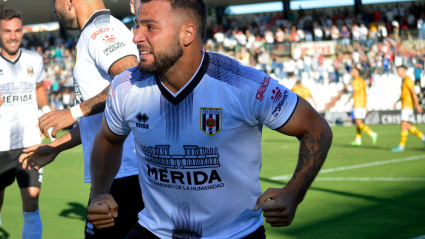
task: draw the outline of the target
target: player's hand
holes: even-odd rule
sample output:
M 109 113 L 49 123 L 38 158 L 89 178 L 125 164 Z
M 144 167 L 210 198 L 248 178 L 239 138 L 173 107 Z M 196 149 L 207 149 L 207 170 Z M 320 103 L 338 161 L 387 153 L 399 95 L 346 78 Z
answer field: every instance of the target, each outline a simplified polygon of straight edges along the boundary
M 58 154 L 51 145 L 41 144 L 37 145 L 24 149 L 23 152 L 19 158 L 19 162 L 22 163 L 22 168 L 24 169 L 28 167 L 29 171 L 33 169 L 37 171 L 41 168 L 52 162 L 56 157 Z
M 397 105 L 397 103 L 395 103 L 393 107 L 395 109 Z
M 47 138 L 51 138 L 49 136 L 48 129 L 52 127 L 53 127 L 53 130 L 51 134 L 55 139 L 58 131 L 72 125 L 76 122 L 74 118 L 72 116 L 71 112 L 68 108 L 67 110 L 59 110 L 53 111 L 43 115 L 39 120 L 40 130 Z
M 4 102 L 4 100 L 2 97 L 1 99 L 2 93 L 0 93 L 0 105 L 1 107 Z
M 118 215 L 118 205 L 114 199 L 111 194 L 102 194 L 95 197 L 91 202 L 87 209 L 87 220 L 91 222 L 95 227 L 97 229 L 102 229 L 112 227 L 114 226 L 114 220 Z
M 266 219 L 266 222 L 270 224 L 273 227 L 282 227 L 289 226 L 292 222 L 294 218 L 296 210 L 300 202 L 298 194 L 297 196 L 289 192 L 284 188 L 283 189 L 269 188 L 257 199 L 257 202 L 254 208 L 254 211 L 258 211 L 262 207 L 263 211 L 263 215 Z
M 423 109 L 421 107 L 417 107 L 417 111 L 420 115 L 421 114 L 423 113 Z

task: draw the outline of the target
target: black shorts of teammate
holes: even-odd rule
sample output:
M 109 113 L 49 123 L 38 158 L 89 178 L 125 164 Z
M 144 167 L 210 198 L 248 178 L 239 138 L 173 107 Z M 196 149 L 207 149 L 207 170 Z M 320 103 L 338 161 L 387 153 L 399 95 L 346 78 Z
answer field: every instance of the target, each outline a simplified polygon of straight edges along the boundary
M 159 238 L 147 229 L 143 227 L 138 223 L 136 223 L 131 230 L 130 234 L 126 237 L 124 238 L 127 239 L 159 239 Z M 264 226 L 261 226 L 255 231 L 243 239 L 266 239 L 265 230 Z M 180 237 L 178 238 L 182 238 L 184 237 Z
M 22 165 L 19 161 L 19 158 L 23 151 L 22 149 L 15 149 L 17 150 L 1 151 L 0 154 L 0 191 L 1 191 L 14 182 L 16 177 L 18 184 L 20 188 L 24 188 L 33 187 L 41 188 L 42 178 L 42 169 L 38 171 L 25 169 L 22 169 Z
M 85 239 L 105 239 L 109 238 L 118 239 L 123 239 L 130 231 L 134 224 L 138 222 L 138 214 L 144 207 L 142 193 L 140 187 L 138 175 L 134 175 L 132 176 L 116 179 L 115 179 L 111 187 L 110 193 L 118 205 L 118 217 L 114 221 L 114 227 L 102 229 L 98 229 L 94 228 L 93 224 L 86 220 L 85 229 Z

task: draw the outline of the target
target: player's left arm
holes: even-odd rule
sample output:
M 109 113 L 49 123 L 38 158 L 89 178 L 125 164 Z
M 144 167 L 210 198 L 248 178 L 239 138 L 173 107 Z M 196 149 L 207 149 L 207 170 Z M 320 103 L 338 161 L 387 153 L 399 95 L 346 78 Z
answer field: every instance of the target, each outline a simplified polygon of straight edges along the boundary
M 258 210 L 262 207 L 266 221 L 273 227 L 289 226 L 293 221 L 297 207 L 303 199 L 307 191 L 323 164 L 326 158 L 332 142 L 333 135 L 330 127 L 324 118 L 312 108 L 310 104 L 299 96 L 299 102 L 292 116 L 286 124 L 277 131 L 283 134 L 298 137 L 300 144 L 298 163 L 295 172 L 292 178 L 284 188 L 268 188 L 258 199 L 254 210 Z

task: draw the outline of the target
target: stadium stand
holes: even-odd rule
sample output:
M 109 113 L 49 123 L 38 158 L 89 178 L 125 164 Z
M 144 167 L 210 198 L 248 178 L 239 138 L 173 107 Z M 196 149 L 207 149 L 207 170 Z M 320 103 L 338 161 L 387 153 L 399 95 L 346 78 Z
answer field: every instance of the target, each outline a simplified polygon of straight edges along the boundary
M 408 68 L 411 78 L 417 80 L 417 91 L 423 100 L 425 48 L 425 2 L 419 2 L 387 4 L 365 5 L 358 16 L 354 14 L 354 9 L 349 7 L 318 10 L 308 10 L 290 11 L 287 19 L 283 19 L 281 13 L 252 14 L 236 16 L 232 15 L 224 16 L 222 24 L 217 24 L 214 19 L 210 18 L 205 41 L 205 50 L 218 52 L 232 57 L 245 64 L 267 72 L 291 89 L 297 79 L 301 79 L 304 86 L 310 88 L 319 112 L 351 112 L 352 101 L 346 104 L 349 97 L 350 69 L 355 65 L 361 68 L 363 76 L 369 85 L 368 92 L 368 110 L 386 110 L 393 109 L 393 105 L 400 95 L 401 80 L 395 75 L 395 65 L 405 64 Z M 59 38 L 52 34 L 43 38 L 35 34 L 25 34 L 22 47 L 39 52 L 45 60 L 47 79 L 45 83 L 49 96 L 52 109 L 59 109 L 71 107 L 74 101 L 72 73 L 72 58 L 77 38 L 70 34 Z M 301 45 L 303 44 L 323 44 L 332 50 L 315 49 L 316 45 Z

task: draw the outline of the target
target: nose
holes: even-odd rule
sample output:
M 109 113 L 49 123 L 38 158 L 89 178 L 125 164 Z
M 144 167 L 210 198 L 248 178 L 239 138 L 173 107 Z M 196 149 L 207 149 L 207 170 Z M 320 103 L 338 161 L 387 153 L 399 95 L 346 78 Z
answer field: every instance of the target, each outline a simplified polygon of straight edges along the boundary
M 141 27 L 134 29 L 136 30 L 134 34 L 133 41 L 136 44 L 146 42 L 147 40 L 146 36 L 143 31 L 142 27 Z

